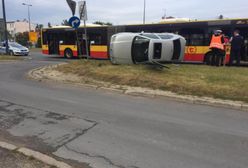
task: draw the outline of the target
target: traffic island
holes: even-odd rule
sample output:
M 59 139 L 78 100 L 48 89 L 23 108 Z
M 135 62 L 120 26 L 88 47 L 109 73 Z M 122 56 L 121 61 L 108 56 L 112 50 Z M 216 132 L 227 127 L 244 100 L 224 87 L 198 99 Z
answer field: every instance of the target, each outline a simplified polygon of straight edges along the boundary
M 38 168 L 72 168 L 72 167 L 65 163 L 56 160 L 51 157 L 41 153 L 25 148 L 20 148 L 16 146 L 15 145 L 0 141 L 0 167 L 11 168 Z
M 73 61 L 69 63 L 35 69 L 29 72 L 29 78 L 47 82 L 52 81 L 86 87 L 127 94 L 135 96 L 158 97 L 165 97 L 196 104 L 204 104 L 238 109 L 248 111 L 248 84 L 248 69 L 244 68 L 226 67 L 219 68 L 202 65 L 169 65 L 171 69 L 157 69 L 156 67 L 144 65 L 121 65 L 119 66 L 113 65 L 107 61 L 85 60 L 80 60 L 78 61 Z

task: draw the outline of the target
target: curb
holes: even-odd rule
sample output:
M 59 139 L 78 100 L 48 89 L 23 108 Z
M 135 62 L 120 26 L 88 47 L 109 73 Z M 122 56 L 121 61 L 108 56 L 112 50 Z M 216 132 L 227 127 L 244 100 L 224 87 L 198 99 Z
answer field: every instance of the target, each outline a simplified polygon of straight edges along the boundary
M 0 147 L 4 149 L 6 149 L 10 151 L 17 152 L 23 155 L 28 157 L 32 157 L 48 165 L 57 167 L 58 168 L 72 168 L 71 166 L 66 163 L 59 161 L 49 156 L 33 150 L 26 148 L 22 147 L 20 148 L 12 144 L 7 143 L 5 142 L 1 142 L 0 140 Z
M 189 95 L 180 95 L 169 91 L 153 90 L 148 88 L 134 87 L 122 85 L 114 85 L 110 83 L 104 82 L 100 82 L 93 80 L 92 84 L 76 83 L 72 81 L 69 82 L 61 81 L 54 80 L 52 76 L 46 75 L 48 74 L 43 72 L 50 70 L 58 66 L 65 64 L 66 63 L 62 63 L 62 64 L 53 65 L 37 68 L 32 70 L 28 72 L 27 76 L 29 79 L 33 79 L 39 81 L 53 81 L 71 84 L 88 88 L 92 88 L 94 89 L 108 92 L 109 91 L 114 92 L 119 94 L 123 94 L 133 96 L 137 96 L 153 98 L 167 98 L 187 103 L 203 105 L 207 105 L 217 107 L 222 107 L 229 108 L 237 110 L 247 111 L 248 113 L 248 104 L 245 103 L 240 101 L 225 100 L 221 99 L 217 99 L 209 97 L 201 97 Z

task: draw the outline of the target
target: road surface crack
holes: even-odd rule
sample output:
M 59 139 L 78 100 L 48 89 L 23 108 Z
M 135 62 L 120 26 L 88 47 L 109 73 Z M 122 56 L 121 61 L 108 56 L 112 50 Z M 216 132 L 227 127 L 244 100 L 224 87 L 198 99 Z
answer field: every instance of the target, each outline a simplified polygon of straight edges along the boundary
M 75 150 L 71 149 L 66 145 L 65 144 L 65 148 L 68 150 L 81 155 L 84 155 L 91 158 L 98 158 L 102 159 L 109 164 L 109 165 L 114 166 L 118 168 L 126 168 L 124 166 L 120 165 L 118 165 L 114 163 L 109 159 L 104 156 L 98 155 L 91 155 L 87 153 L 79 152 Z
M 104 156 L 100 155 L 92 155 L 87 153 L 81 152 L 79 152 L 75 150 L 70 148 L 66 145 L 64 147 L 68 150 L 78 154 L 86 156 L 92 158 L 99 158 L 104 160 L 105 162 L 114 167 L 121 168 L 140 168 L 136 166 L 130 166 L 126 167 L 122 165 L 119 165 L 115 163 L 108 158 Z
M 76 133 L 74 137 L 69 140 L 58 146 L 57 145 L 57 149 L 58 149 L 73 141 L 79 137 L 85 134 L 90 130 L 97 126 L 99 124 L 95 121 L 89 120 L 87 119 L 83 119 L 87 122 L 89 122 L 93 124 L 92 126 L 82 130 L 80 132 Z

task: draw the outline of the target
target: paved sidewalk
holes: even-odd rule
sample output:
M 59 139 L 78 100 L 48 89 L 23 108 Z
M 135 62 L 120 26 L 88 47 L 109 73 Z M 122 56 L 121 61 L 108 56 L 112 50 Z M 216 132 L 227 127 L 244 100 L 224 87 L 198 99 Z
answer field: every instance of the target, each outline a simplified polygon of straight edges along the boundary
M 28 157 L 14 151 L 10 151 L 2 148 L 0 148 L 0 168 L 56 168 L 47 165 L 31 157 Z

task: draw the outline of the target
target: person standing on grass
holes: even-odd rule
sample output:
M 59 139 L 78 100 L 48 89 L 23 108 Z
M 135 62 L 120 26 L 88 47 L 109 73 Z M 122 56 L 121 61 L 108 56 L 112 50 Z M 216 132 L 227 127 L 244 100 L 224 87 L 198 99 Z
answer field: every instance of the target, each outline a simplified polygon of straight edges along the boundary
M 231 50 L 230 61 L 229 65 L 231 66 L 233 65 L 233 61 L 236 60 L 236 65 L 239 66 L 240 66 L 241 56 L 241 51 L 243 44 L 244 46 L 244 41 L 243 37 L 239 34 L 240 32 L 239 30 L 235 30 L 233 34 L 233 36 L 230 40 L 231 44 Z
M 225 51 L 224 44 L 225 42 L 224 37 L 221 30 L 216 30 L 213 35 L 211 40 L 210 47 L 211 51 L 212 49 L 212 57 L 210 61 L 211 61 L 211 65 L 221 66 L 219 65 L 221 65 L 221 61 L 224 56 Z

